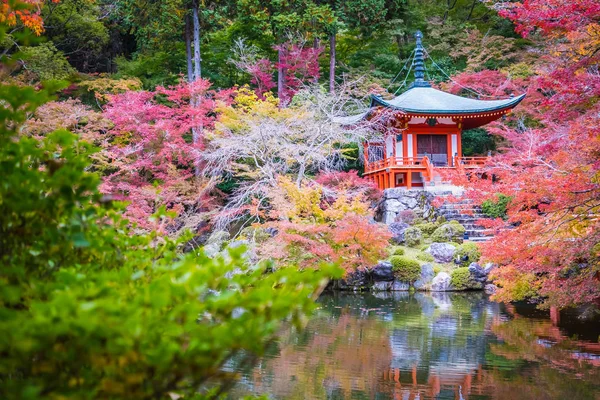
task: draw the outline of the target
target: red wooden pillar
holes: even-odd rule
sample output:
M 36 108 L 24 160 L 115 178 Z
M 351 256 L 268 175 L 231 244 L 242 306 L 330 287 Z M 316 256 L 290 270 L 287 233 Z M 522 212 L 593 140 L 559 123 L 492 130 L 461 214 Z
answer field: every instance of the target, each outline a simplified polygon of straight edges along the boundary
M 409 157 L 408 156 L 408 151 L 407 134 L 407 130 L 405 130 L 402 132 L 403 138 L 402 144 L 403 148 L 403 158 Z
M 459 129 L 457 133 L 457 149 L 458 157 L 462 157 L 462 131 Z
M 413 163 L 414 163 L 416 159 L 418 154 L 417 149 L 417 133 L 413 133 L 412 140 L 413 138 L 413 147 L 412 145 L 413 151 Z
M 452 166 L 453 155 L 452 152 L 452 146 L 451 133 L 447 133 L 446 135 L 447 139 L 447 150 L 448 166 Z
M 407 189 L 411 189 L 412 185 L 412 171 L 409 169 L 406 174 L 407 180 L 406 178 Z
M 395 188 L 396 186 L 395 177 L 395 173 L 392 171 L 390 171 L 389 174 L 389 179 L 388 177 L 390 184 L 389 188 Z

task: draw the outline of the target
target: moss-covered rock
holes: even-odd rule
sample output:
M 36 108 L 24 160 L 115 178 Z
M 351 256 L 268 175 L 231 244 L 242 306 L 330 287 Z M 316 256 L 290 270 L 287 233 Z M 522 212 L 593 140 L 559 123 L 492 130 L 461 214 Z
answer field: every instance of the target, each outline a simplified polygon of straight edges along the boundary
M 420 278 L 421 272 L 421 268 L 420 263 L 416 260 L 409 258 L 405 256 L 394 256 L 390 258 L 390 260 L 395 278 L 400 281 L 407 282 L 411 284 Z
M 481 253 L 476 243 L 470 242 L 460 244 L 462 245 L 458 246 L 455 255 L 460 261 L 461 266 L 467 267 L 474 262 L 478 262 L 481 256 Z
M 435 230 L 431 237 L 432 241 L 440 243 L 449 242 L 462 243 L 464 238 L 465 228 L 459 223 L 455 221 L 451 221 L 444 224 Z
M 420 244 L 422 240 L 423 236 L 421 231 L 419 228 L 415 227 L 410 227 L 405 230 L 404 235 L 404 241 L 406 245 L 410 247 L 414 247 Z
M 405 249 L 399 246 L 396 246 L 391 248 L 390 253 L 391 256 L 396 256 L 396 255 L 400 256 L 405 254 Z
M 427 237 L 431 236 L 434 232 L 439 226 L 440 225 L 433 222 L 428 222 L 426 223 L 422 223 L 415 225 L 414 226 L 418 228 L 422 231 L 423 235 Z
M 482 285 L 478 282 L 473 279 L 468 267 L 462 267 L 456 269 L 452 271 L 451 276 L 451 284 L 454 290 L 468 290 L 481 289 Z

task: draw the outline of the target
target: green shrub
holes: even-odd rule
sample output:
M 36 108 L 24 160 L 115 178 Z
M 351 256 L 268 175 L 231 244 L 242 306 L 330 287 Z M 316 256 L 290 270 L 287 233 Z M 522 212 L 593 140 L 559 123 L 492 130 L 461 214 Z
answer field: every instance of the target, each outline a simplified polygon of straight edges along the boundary
M 456 221 L 451 221 L 444 224 L 435 230 L 431 238 L 433 242 L 442 242 L 440 243 L 449 242 L 462 243 L 464 238 L 465 228 L 461 224 Z
M 420 229 L 416 227 L 410 227 L 405 230 L 404 235 L 404 241 L 406 245 L 410 247 L 414 247 L 420 244 L 422 240 L 422 233 Z
M 440 216 L 436 219 L 435 223 L 439 226 L 447 222 L 446 218 L 444 216 Z
M 435 230 L 439 227 L 439 226 L 440 225 L 432 222 L 428 222 L 426 223 L 422 223 L 414 226 L 421 230 L 424 236 L 428 237 L 432 235 Z
M 509 204 L 512 199 L 513 198 L 500 193 L 496 195 L 497 201 L 489 200 L 484 201 L 481 205 L 482 213 L 486 216 L 492 218 L 498 218 L 507 219 L 507 208 Z
M 196 251 L 180 254 L 177 243 L 157 233 L 141 234 L 120 216 L 123 205 L 104 201 L 98 189 L 99 177 L 88 170 L 93 148 L 67 131 L 56 131 L 39 140 L 20 134 L 21 124 L 48 96 L 49 85 L 39 88 L 14 86 L 0 83 L 0 177 L 0 266 L 0 352 L 2 359 L 0 390 L 3 399 L 75 399 L 84 398 L 141 399 L 196 396 L 201 383 L 214 377 L 217 391 L 231 385 L 232 375 L 219 372 L 225 363 L 244 364 L 263 352 L 276 334 L 282 321 L 301 321 L 314 306 L 312 298 L 331 268 L 303 272 L 290 268 L 270 269 L 268 264 L 250 265 L 244 260 L 242 248 L 233 250 L 226 258 L 211 259 Z M 163 208 L 153 216 L 159 221 L 170 217 Z
M 398 246 L 391 248 L 390 255 L 393 256 L 401 256 L 405 254 L 405 249 L 402 247 Z
M 433 256 L 431 254 L 423 252 L 421 252 L 416 255 L 416 257 L 417 259 L 422 261 L 429 262 L 434 262 L 435 260 Z
M 461 265 L 467 267 L 470 263 L 479 261 L 480 257 L 481 257 L 481 253 L 477 244 L 472 242 L 468 242 L 458 246 L 457 250 L 455 254 L 461 261 Z M 463 262 L 463 258 L 466 258 Z
M 451 284 L 455 290 L 465 290 L 480 289 L 481 285 L 477 282 L 472 279 L 468 267 L 463 267 L 455 269 L 451 272 Z
M 22 56 L 25 69 L 28 73 L 32 74 L 31 78 L 34 80 L 65 80 L 71 75 L 75 73 L 64 54 L 56 48 L 52 42 L 47 42 L 34 47 L 22 47 Z
M 395 277 L 399 280 L 405 282 L 413 283 L 420 278 L 421 270 L 420 263 L 413 259 L 403 256 L 393 256 L 390 260 Z

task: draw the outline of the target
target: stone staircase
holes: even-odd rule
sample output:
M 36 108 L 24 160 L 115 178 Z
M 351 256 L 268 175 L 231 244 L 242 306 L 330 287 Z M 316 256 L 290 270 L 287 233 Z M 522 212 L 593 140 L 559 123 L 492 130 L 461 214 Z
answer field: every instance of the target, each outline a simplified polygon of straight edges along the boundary
M 455 203 L 447 202 L 437 209 L 438 214 L 444 216 L 446 220 L 450 221 L 455 220 L 465 227 L 466 233 L 468 236 L 468 240 L 476 242 L 486 241 L 494 237 L 493 233 L 489 230 L 477 224 L 476 221 L 485 217 L 482 212 L 480 207 L 472 204 L 472 200 L 465 199 Z

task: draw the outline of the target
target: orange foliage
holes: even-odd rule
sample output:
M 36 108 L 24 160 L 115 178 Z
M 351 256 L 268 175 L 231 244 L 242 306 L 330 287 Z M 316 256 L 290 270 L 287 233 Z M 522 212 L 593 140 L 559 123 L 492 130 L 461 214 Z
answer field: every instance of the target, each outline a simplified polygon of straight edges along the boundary
M 9 26 L 14 26 L 19 22 L 34 32 L 38 36 L 42 34 L 44 30 L 43 21 L 40 14 L 44 0 L 20 0 L 16 1 L 10 0 L 1 0 L 0 7 L 0 23 L 6 24 Z M 54 3 L 58 3 L 60 0 L 50 0 Z

